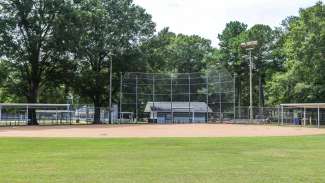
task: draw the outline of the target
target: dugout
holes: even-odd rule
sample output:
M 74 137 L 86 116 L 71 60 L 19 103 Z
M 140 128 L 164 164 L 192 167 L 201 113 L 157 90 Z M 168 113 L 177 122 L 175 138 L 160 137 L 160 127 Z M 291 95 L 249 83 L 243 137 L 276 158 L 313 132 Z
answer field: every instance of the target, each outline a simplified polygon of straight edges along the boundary
M 45 125 L 60 124 L 71 124 L 72 113 L 71 109 L 70 104 L 53 104 L 31 103 L 0 103 L 0 126 L 21 125 L 26 125 L 33 120 L 37 120 L 39 124 Z M 31 116 L 31 113 L 36 114 Z
M 211 108 L 204 102 L 148 102 L 146 105 L 144 112 L 146 113 L 150 113 L 149 121 L 151 122 L 162 123 L 204 123 L 208 121 L 208 114 L 212 112 Z
M 316 127 L 320 128 L 320 126 L 325 125 L 325 103 L 290 103 L 288 104 L 280 104 L 280 111 L 281 109 L 280 115 L 281 123 L 282 125 L 286 123 L 297 124 L 304 126 L 318 126 Z

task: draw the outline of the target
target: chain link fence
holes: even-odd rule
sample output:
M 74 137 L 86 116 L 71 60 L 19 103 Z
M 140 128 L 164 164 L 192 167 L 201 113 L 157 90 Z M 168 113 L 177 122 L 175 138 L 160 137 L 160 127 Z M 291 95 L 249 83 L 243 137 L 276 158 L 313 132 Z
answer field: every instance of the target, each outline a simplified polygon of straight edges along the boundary
M 285 107 L 281 108 L 280 106 L 274 107 L 253 107 L 253 118 L 254 119 L 250 120 L 249 115 L 249 107 L 245 107 L 236 107 L 236 118 L 231 122 L 235 123 L 256 124 L 267 124 L 284 125 L 288 126 L 288 125 L 312 127 L 321 127 L 325 125 L 325 109 L 320 109 L 318 114 L 318 109 L 314 108 L 306 108 L 308 109 L 300 108 Z M 319 124 L 318 122 L 319 119 Z
M 136 122 L 163 123 L 196 123 L 217 122 L 225 120 L 230 120 L 234 119 L 235 111 L 235 82 L 232 76 L 225 69 L 220 67 L 220 68 L 208 71 L 204 73 L 126 73 L 121 77 L 120 86 L 120 120 L 124 120 L 123 114 L 133 115 Z
M 40 125 L 74 125 L 93 124 L 96 108 L 91 105 L 83 105 L 77 106 L 66 104 L 0 104 L 0 126 L 19 126 L 28 125 L 28 122 L 35 121 Z M 103 125 L 109 123 L 109 111 L 110 111 L 108 107 L 97 108 L 100 116 L 100 121 Z M 118 119 L 118 106 L 114 104 L 111 111 L 112 123 L 116 123 L 120 122 Z M 128 121 L 134 121 L 132 118 Z
M 325 125 L 325 109 L 320 109 L 318 114 L 318 109 L 310 109 L 283 107 L 283 112 L 281 107 L 253 107 L 253 119 L 249 120 L 249 107 L 243 106 L 234 108 L 234 114 L 231 107 L 226 110 L 227 105 L 221 102 L 221 107 L 225 107 L 222 111 L 216 112 L 212 110 L 219 109 L 220 103 L 208 102 L 209 106 L 204 102 L 197 101 L 185 102 L 173 101 L 172 108 L 170 102 L 160 102 L 158 101 L 154 103 L 150 101 L 146 103 L 142 102 L 138 109 L 138 118 L 137 120 L 135 108 L 131 106 L 129 111 L 121 111 L 115 103 L 111 111 L 112 123 L 117 124 L 148 123 L 204 123 L 208 122 L 213 123 L 257 124 L 267 124 L 274 125 L 295 126 L 318 127 L 318 119 L 320 128 Z M 14 126 L 27 125 L 31 118 L 29 115 L 31 109 L 35 110 L 37 121 L 39 125 L 82 125 L 94 123 L 95 107 L 88 105 L 81 105 L 77 106 L 71 105 L 67 105 L 63 107 L 53 107 L 45 106 L 28 108 L 25 106 L 12 106 L 1 106 L 0 119 L 0 126 Z M 109 107 L 98 108 L 100 112 L 100 120 L 102 124 L 109 124 Z M 160 111 L 154 112 L 150 110 L 158 110 Z

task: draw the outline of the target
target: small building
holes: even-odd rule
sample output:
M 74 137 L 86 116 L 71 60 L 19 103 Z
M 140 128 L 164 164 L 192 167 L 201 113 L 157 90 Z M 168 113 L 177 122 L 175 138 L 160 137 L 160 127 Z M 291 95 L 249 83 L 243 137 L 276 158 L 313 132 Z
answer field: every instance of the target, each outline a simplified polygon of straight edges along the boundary
M 144 112 L 146 113 L 150 113 L 150 115 L 149 122 L 160 123 L 204 123 L 208 121 L 207 117 L 208 113 L 212 112 L 211 108 L 204 102 L 148 102 L 146 105 Z

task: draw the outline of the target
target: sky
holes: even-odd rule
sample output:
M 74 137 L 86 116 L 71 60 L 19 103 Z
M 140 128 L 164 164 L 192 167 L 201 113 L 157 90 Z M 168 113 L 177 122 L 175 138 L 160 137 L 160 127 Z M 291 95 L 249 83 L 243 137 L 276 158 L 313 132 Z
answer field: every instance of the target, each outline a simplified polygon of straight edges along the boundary
M 279 26 L 282 20 L 291 15 L 298 15 L 299 11 L 299 8 L 305 8 L 314 5 L 318 0 L 134 0 L 134 3 L 146 9 L 148 13 L 152 15 L 153 20 L 157 25 L 157 31 L 158 31 L 165 27 L 169 27 L 172 32 L 190 35 L 195 34 L 211 40 L 213 46 L 217 46 L 218 42 L 217 35 L 222 32 L 227 22 L 237 20 L 245 23 L 250 27 L 256 24 L 264 24 L 269 25 L 272 27 Z

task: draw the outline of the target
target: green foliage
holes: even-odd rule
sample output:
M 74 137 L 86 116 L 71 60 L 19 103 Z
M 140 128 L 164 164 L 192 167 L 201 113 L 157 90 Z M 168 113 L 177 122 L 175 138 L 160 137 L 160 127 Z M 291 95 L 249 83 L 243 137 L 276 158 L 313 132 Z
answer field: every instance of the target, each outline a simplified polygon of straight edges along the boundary
M 8 67 L 8 63 L 2 60 L 0 60 L 0 101 L 3 102 L 10 102 L 19 100 L 17 97 L 12 94 L 8 88 L 10 79 L 10 70 L 11 72 L 9 65 Z
M 123 58 L 116 62 L 116 57 L 123 57 L 129 54 L 128 51 L 133 50 L 140 45 L 140 43 L 147 39 L 153 34 L 155 25 L 151 20 L 151 16 L 142 8 L 133 4 L 131 0 L 121 0 L 117 1 L 107 0 L 81 0 L 75 4 L 69 20 L 64 27 L 68 29 L 62 34 L 70 35 L 72 31 L 76 36 L 69 37 L 67 43 L 74 46 L 69 48 L 75 56 L 75 60 L 78 61 L 75 82 L 71 85 L 79 96 L 84 97 L 93 103 L 98 110 L 95 111 L 95 121 L 98 122 L 100 113 L 98 107 L 107 106 L 109 78 L 109 73 L 110 61 L 112 61 L 117 68 L 123 68 L 118 65 L 128 64 L 132 64 L 125 61 L 121 62 Z M 118 85 L 114 85 L 114 88 L 118 88 Z
M 227 23 L 225 28 L 222 33 L 218 35 L 219 40 L 220 52 L 220 60 L 217 61 L 217 63 L 221 63 L 226 66 L 226 68 L 238 74 L 243 73 L 245 73 L 246 68 L 242 67 L 242 62 L 240 45 L 241 43 L 246 41 L 247 39 L 245 33 L 247 29 L 247 25 L 243 23 L 237 21 L 234 21 Z
M 237 73 L 236 87 L 238 100 L 243 105 L 248 105 L 249 99 L 248 61 L 245 57 L 247 51 L 239 47 L 242 42 L 257 40 L 259 44 L 252 52 L 255 68 L 253 74 L 254 96 L 260 96 L 254 100 L 254 105 L 272 105 L 284 102 L 319 102 L 324 100 L 325 94 L 325 26 L 325 11 L 324 4 L 320 2 L 309 8 L 300 10 L 299 16 L 289 16 L 283 22 L 281 27 L 272 28 L 266 25 L 257 24 L 249 28 L 245 23 L 234 21 L 227 23 L 222 33 L 218 35 L 219 41 L 219 48 L 212 48 L 211 41 L 196 35 L 175 34 L 166 28 L 154 35 L 155 25 L 146 11 L 129 0 L 80 0 L 76 1 L 64 0 L 2 0 L 0 4 L 0 51 L 1 55 L 0 70 L 0 102 L 41 102 L 64 103 L 68 95 L 73 95 L 81 100 L 77 103 L 93 103 L 96 107 L 108 105 L 109 63 L 113 60 L 113 102 L 118 102 L 119 80 L 119 72 L 204 72 L 207 68 L 224 67 L 231 73 Z
M 170 48 L 172 51 L 170 62 L 168 63 L 170 72 L 171 71 L 173 70 L 180 73 L 185 73 L 198 72 L 202 70 L 206 66 L 204 62 L 203 62 L 205 57 L 209 52 L 211 49 L 211 44 L 210 40 L 205 39 L 195 35 L 189 36 L 180 34 L 175 37 L 175 38 L 170 46 Z
M 168 71 L 170 68 L 169 63 L 171 63 L 174 52 L 175 51 L 171 49 L 171 45 L 172 45 L 175 39 L 176 35 L 175 33 L 169 31 L 169 28 L 164 28 L 150 39 L 142 44 L 140 47 L 142 53 L 141 58 L 141 59 L 145 61 L 144 65 L 147 65 L 147 70 L 150 72 L 161 72 Z
M 58 56 L 55 43 L 57 40 L 55 36 L 55 30 L 60 16 L 69 10 L 69 3 L 63 0 L 54 1 L 46 0 L 36 0 L 18 1 L 20 0 L 8 1 L 4 0 L 1 4 L 0 12 L 2 16 L 0 22 L 0 49 L 5 62 L 7 62 L 8 66 L 13 69 L 15 73 L 11 75 L 16 83 L 18 84 L 15 91 L 25 96 L 28 102 L 37 102 L 40 88 L 44 87 L 48 81 L 53 78 L 48 75 L 56 72 Z
M 277 104 L 283 102 L 317 102 L 324 101 L 325 93 L 325 80 L 324 82 L 325 74 L 324 70 L 325 68 L 325 6 L 320 2 L 314 6 L 300 11 L 299 17 L 291 18 L 287 23 L 287 30 L 284 37 L 284 43 L 283 50 L 287 60 L 284 65 L 284 72 L 277 73 L 268 84 L 268 94 L 270 96 L 270 104 Z
M 211 41 L 196 35 L 191 35 L 191 36 L 180 34 L 177 35 L 169 31 L 169 29 L 165 28 L 156 35 L 142 46 L 141 48 L 144 54 L 144 58 L 146 59 L 150 70 L 154 72 L 176 72 L 183 73 L 194 72 L 198 72 L 205 68 L 206 68 L 206 57 L 211 53 L 212 49 L 211 45 Z

